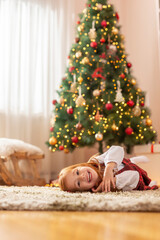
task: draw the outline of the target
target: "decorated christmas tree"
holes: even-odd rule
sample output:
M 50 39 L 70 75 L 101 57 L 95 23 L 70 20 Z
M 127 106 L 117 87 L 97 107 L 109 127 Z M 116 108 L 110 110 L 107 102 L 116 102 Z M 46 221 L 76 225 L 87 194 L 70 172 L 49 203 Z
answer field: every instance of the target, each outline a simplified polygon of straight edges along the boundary
M 122 145 L 126 146 L 127 152 L 130 152 L 132 146 L 136 145 L 149 143 L 154 141 L 156 137 L 156 133 L 153 129 L 151 120 L 149 110 L 145 105 L 145 93 L 137 86 L 137 82 L 135 78 L 132 74 L 132 64 L 128 62 L 124 44 L 124 37 L 120 31 L 120 27 L 118 23 L 119 17 L 118 13 L 114 11 L 114 6 L 110 5 L 106 0 L 88 0 L 86 7 L 80 16 L 80 20 L 77 23 L 77 34 L 75 41 L 70 50 L 68 64 L 65 75 L 60 86 L 59 95 L 59 99 L 52 102 L 54 106 L 53 114 L 50 123 L 51 124 L 49 141 L 47 143 L 50 151 L 63 150 L 67 153 L 78 147 L 91 146 L 97 142 L 99 143 L 99 152 L 103 153 L 103 146 L 110 146 L 114 144 Z

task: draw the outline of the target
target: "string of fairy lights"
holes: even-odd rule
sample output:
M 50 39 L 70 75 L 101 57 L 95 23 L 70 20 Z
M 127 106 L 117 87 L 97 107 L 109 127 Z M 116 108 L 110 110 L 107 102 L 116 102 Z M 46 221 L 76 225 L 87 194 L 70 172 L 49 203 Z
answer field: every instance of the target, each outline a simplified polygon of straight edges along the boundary
M 152 121 L 144 105 L 145 100 L 143 92 L 137 87 L 135 78 L 132 77 L 131 72 L 132 64 L 126 60 L 125 48 L 124 43 L 125 38 L 120 32 L 118 24 L 119 16 L 114 10 L 112 5 L 99 3 L 95 0 L 91 0 L 84 10 L 80 20 L 77 23 L 77 35 L 75 39 L 75 43 L 71 49 L 68 59 L 68 65 L 65 77 L 63 79 L 60 88 L 60 98 L 58 102 L 54 99 L 52 103 L 55 107 L 54 113 L 50 122 L 50 137 L 48 143 L 49 149 L 53 152 L 57 150 L 63 150 L 67 153 L 77 147 L 84 146 L 88 144 L 93 144 L 97 141 L 100 142 L 106 139 L 109 132 L 116 138 L 122 134 L 126 137 L 132 137 L 133 141 L 139 143 L 146 138 L 146 132 L 149 132 L 151 135 L 150 139 L 154 140 L 157 133 L 153 130 Z

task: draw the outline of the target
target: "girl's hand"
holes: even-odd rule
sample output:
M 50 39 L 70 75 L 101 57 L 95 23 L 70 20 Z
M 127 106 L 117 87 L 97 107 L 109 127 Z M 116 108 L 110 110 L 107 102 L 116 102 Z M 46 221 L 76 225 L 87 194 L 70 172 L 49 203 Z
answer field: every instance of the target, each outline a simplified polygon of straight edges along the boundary
M 98 192 L 102 192 L 102 181 L 96 189 L 94 188 L 90 189 L 93 191 L 91 192 L 97 193 Z
M 104 175 L 102 183 L 102 192 L 105 192 L 103 191 L 107 192 L 111 190 L 111 186 L 112 184 L 115 189 L 115 184 L 114 179 L 113 168 L 115 167 L 111 167 L 114 165 L 107 165 L 104 172 Z
M 99 192 L 105 192 L 103 191 L 107 192 L 111 190 L 111 183 L 115 189 L 115 184 L 113 172 L 113 168 L 117 165 L 115 164 L 117 163 L 111 162 L 109 163 L 108 163 L 106 167 L 104 172 L 104 176 L 102 181 L 98 187 L 97 189 L 92 188 L 92 190 L 94 193 Z

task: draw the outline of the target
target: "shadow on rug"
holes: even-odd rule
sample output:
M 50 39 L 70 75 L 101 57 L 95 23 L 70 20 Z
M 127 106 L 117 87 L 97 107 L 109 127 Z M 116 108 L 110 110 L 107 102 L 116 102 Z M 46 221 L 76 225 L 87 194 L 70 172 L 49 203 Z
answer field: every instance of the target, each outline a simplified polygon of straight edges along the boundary
M 125 192 L 103 193 L 92 193 L 88 192 L 82 193 L 75 193 L 63 192 L 59 188 L 43 187 L 36 187 L 38 186 L 30 187 L 8 187 L 0 186 L 0 210 L 38 210 L 42 211 L 47 210 L 51 211 L 55 210 L 62 211 L 126 211 L 133 212 L 137 211 L 140 212 L 144 211 L 151 212 L 160 212 L 160 189 L 156 190 L 140 191 Z

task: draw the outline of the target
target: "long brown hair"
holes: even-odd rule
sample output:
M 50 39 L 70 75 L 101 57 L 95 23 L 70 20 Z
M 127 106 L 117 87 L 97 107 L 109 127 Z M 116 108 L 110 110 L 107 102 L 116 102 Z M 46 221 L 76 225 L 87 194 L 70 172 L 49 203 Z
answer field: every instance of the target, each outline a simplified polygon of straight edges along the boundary
M 98 186 L 101 182 L 103 178 L 103 173 L 102 175 L 100 164 L 97 162 L 93 162 L 91 161 L 87 163 L 81 163 L 73 165 L 70 166 L 62 169 L 59 175 L 59 186 L 61 189 L 61 190 L 65 191 L 69 191 L 71 190 L 67 188 L 66 183 L 66 178 L 67 174 L 71 172 L 74 169 L 78 167 L 90 167 L 97 172 L 99 181 L 97 183 L 97 188 Z

